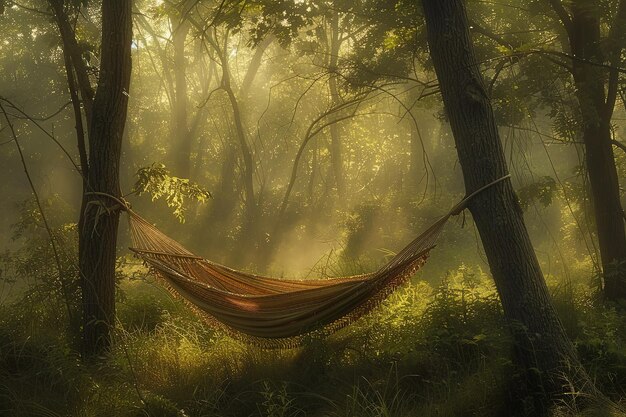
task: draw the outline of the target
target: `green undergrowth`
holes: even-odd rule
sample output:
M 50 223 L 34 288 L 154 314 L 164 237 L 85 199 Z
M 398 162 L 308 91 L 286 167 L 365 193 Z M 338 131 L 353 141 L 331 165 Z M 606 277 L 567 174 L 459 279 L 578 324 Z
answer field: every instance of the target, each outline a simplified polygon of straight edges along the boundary
M 210 329 L 204 322 L 156 283 L 142 279 L 121 279 L 115 348 L 109 356 L 89 365 L 82 362 L 77 353 L 63 323 L 63 302 L 28 296 L 0 308 L 0 416 L 154 416 L 245 416 L 284 417 L 317 416 L 347 417 L 402 416 L 490 416 L 533 415 L 533 410 L 518 395 L 521 375 L 512 362 L 512 347 L 497 296 L 490 279 L 482 271 L 463 266 L 443 277 L 438 287 L 417 280 L 390 297 L 379 309 L 328 339 L 310 338 L 298 349 L 273 350 L 247 345 Z M 552 286 L 555 303 L 589 373 L 604 393 L 616 402 L 625 397 L 626 375 L 626 320 L 617 310 L 597 304 L 586 286 Z M 552 416 L 611 415 L 605 411 L 596 409 L 579 412 L 565 404 L 552 410 Z

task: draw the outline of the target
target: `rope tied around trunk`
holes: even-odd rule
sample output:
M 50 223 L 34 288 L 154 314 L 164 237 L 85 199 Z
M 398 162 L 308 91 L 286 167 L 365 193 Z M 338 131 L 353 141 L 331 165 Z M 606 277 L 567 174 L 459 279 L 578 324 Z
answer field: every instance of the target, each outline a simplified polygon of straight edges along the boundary
M 119 205 L 119 209 L 123 211 L 130 212 L 131 210 L 131 203 L 126 200 L 123 196 L 117 197 L 108 193 L 93 191 L 83 193 L 86 196 L 93 195 L 107 197 L 115 202 Z M 109 209 L 115 209 L 116 207 L 112 208 L 106 208 Z
M 464 210 L 466 209 L 470 201 L 477 195 L 489 188 L 511 177 L 511 174 L 508 174 L 495 180 L 487 184 L 468 194 L 458 203 L 449 211 L 449 215 L 453 216 L 458 215 Z

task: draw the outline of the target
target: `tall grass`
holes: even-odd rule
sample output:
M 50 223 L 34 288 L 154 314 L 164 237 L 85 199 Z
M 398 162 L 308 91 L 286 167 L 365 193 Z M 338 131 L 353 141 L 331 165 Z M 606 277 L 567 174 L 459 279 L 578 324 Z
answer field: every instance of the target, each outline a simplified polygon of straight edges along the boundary
M 327 339 L 310 338 L 299 349 L 271 350 L 245 345 L 207 327 L 202 320 L 148 279 L 120 279 L 119 322 L 115 332 L 115 348 L 107 358 L 94 365 L 83 365 L 75 351 L 70 327 L 62 325 L 62 300 L 57 297 L 41 298 L 28 292 L 14 303 L 0 307 L 0 416 L 128 416 L 287 417 L 320 416 L 342 417 L 407 416 L 488 416 L 533 415 L 516 393 L 520 375 L 512 361 L 512 347 L 496 294 L 488 276 L 479 269 L 463 266 L 445 275 L 437 287 L 418 281 L 395 293 L 373 313 Z M 580 286 L 563 290 L 554 288 L 554 300 L 584 363 L 600 387 L 616 402 L 623 398 L 626 378 L 626 320 L 619 310 L 597 304 L 589 288 Z M 599 408 L 582 412 L 563 404 L 555 408 L 552 415 L 620 415 L 613 411 Z

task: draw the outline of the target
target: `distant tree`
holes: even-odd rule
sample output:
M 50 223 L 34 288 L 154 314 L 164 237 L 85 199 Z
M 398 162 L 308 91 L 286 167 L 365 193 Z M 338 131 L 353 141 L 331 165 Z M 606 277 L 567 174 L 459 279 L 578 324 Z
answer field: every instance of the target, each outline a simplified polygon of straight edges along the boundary
M 563 2 L 559 0 L 541 0 L 528 3 L 524 2 L 503 7 L 518 7 L 519 14 L 507 13 L 506 9 L 495 12 L 490 5 L 473 4 L 474 18 L 470 23 L 482 38 L 498 45 L 498 50 L 490 55 L 502 55 L 497 64 L 492 86 L 496 85 L 495 94 L 512 96 L 510 86 L 515 85 L 519 101 L 500 99 L 510 110 L 517 108 L 526 114 L 548 103 L 557 135 L 570 142 L 582 142 L 585 173 L 588 177 L 604 281 L 604 293 L 607 299 L 614 300 L 626 299 L 626 234 L 613 146 L 619 144 L 614 141 L 611 124 L 620 88 L 620 74 L 623 60 L 622 53 L 626 44 L 626 2 L 614 0 L 605 2 L 582 0 Z M 503 68 L 515 63 L 519 74 L 504 82 Z M 520 94 L 529 98 L 520 104 Z
M 538 393 L 537 406 L 543 407 L 545 400 L 565 395 L 563 388 L 566 382 L 574 385 L 574 391 L 595 395 L 596 390 L 579 362 L 576 352 L 552 306 L 549 293 L 526 228 L 519 202 L 510 182 L 506 180 L 486 190 L 470 201 L 469 208 L 476 222 L 503 307 L 514 336 L 517 358 L 524 368 L 533 393 Z M 452 130 L 467 190 L 471 191 L 506 175 L 508 171 L 492 107 L 474 54 L 465 7 L 462 0 L 422 0 L 426 20 L 428 44 L 447 114 Z
M 622 51 L 626 45 L 626 1 L 622 0 L 610 9 L 614 17 L 609 18 L 607 34 L 602 36 L 603 7 L 601 3 L 587 0 L 576 0 L 569 2 L 568 8 L 559 0 L 547 0 L 561 24 L 566 36 L 562 37 L 565 50 L 570 54 L 571 70 L 582 123 L 582 138 L 584 143 L 586 168 L 590 185 L 604 279 L 604 295 L 611 300 L 626 300 L 626 232 L 624 224 L 624 212 L 621 205 L 619 183 L 613 150 L 611 123 L 619 88 L 620 67 L 622 63 Z
M 257 185 L 255 178 L 258 163 L 248 125 L 247 115 L 250 111 L 247 107 L 251 89 L 262 65 L 264 55 L 275 39 L 271 36 L 266 37 L 253 46 L 252 53 L 240 83 L 236 76 L 236 53 L 231 45 L 234 35 L 238 32 L 232 29 L 241 23 L 243 18 L 239 14 L 226 13 L 228 18 L 219 24 L 208 21 L 200 23 L 196 19 L 192 20 L 204 43 L 206 51 L 212 55 L 220 68 L 219 83 L 213 92 L 221 91 L 225 92 L 232 115 L 233 133 L 230 141 L 224 145 L 225 151 L 220 182 L 216 195 L 220 201 L 212 206 L 207 220 L 220 222 L 229 217 L 236 200 L 234 183 L 236 162 L 240 161 L 240 185 L 243 190 L 244 209 L 241 234 L 242 240 L 241 251 L 233 251 L 238 258 L 246 259 L 250 252 L 249 248 L 257 244 L 261 235 L 260 222 L 262 214 L 261 185 Z M 209 25 L 204 30 L 202 25 Z M 239 155 L 234 154 L 238 149 Z
M 61 0 L 49 0 L 62 38 L 68 84 L 74 108 L 83 179 L 83 196 L 79 222 L 79 266 L 83 303 L 83 349 L 86 356 L 98 355 L 107 351 L 111 342 L 111 329 L 115 321 L 115 275 L 117 234 L 120 210 L 119 204 L 105 195 L 120 196 L 119 175 L 122 141 L 127 113 L 131 68 L 132 14 L 132 0 L 102 1 L 102 37 L 99 69 L 97 73 L 97 85 L 95 90 L 91 83 L 92 74 L 85 61 L 68 14 L 74 3 Z M 83 129 L 83 115 L 88 127 Z
M 192 25 L 190 18 L 195 12 L 194 8 L 198 2 L 187 0 L 179 2 L 165 2 L 151 6 L 146 15 L 138 14 L 134 17 L 137 23 L 139 41 L 143 42 L 149 55 L 152 68 L 161 78 L 170 112 L 169 123 L 169 140 L 166 159 L 176 175 L 185 178 L 194 177 L 197 159 L 193 152 L 197 144 L 197 140 L 207 118 L 208 106 L 200 105 L 197 101 L 205 99 L 216 74 L 215 64 L 213 56 L 203 57 L 202 43 L 197 36 L 190 36 Z M 169 27 L 168 33 L 162 34 L 158 29 L 164 25 Z

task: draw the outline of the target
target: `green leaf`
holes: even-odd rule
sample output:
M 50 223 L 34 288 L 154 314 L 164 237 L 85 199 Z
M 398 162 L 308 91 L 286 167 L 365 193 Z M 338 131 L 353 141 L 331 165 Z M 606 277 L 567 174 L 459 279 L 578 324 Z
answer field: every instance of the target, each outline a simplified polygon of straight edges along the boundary
M 136 172 L 137 180 L 132 191 L 140 195 L 146 193 L 151 195 L 152 202 L 160 199 L 164 199 L 169 207 L 173 209 L 174 216 L 183 224 L 185 220 L 184 216 L 186 199 L 190 199 L 203 203 L 207 201 L 211 196 L 210 192 L 188 179 L 172 176 L 168 169 L 162 164 L 152 164 L 151 166 L 141 168 Z

